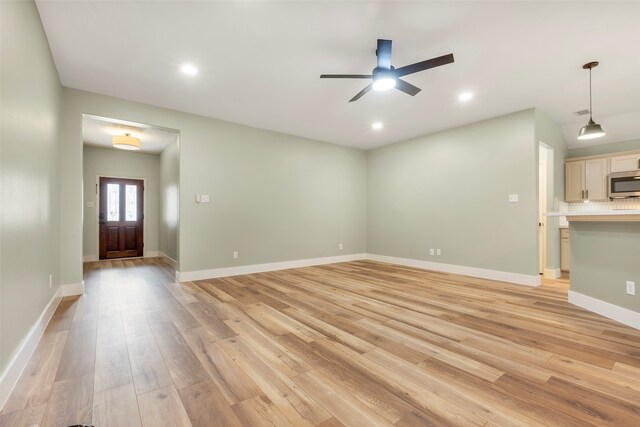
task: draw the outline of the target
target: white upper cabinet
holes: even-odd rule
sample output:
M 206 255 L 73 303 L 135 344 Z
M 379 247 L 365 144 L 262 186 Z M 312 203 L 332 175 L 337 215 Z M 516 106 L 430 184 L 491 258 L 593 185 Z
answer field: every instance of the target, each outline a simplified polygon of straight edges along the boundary
M 610 172 L 618 172 L 635 170 L 640 169 L 640 152 L 635 154 L 630 154 L 611 157 L 609 158 L 610 164 Z

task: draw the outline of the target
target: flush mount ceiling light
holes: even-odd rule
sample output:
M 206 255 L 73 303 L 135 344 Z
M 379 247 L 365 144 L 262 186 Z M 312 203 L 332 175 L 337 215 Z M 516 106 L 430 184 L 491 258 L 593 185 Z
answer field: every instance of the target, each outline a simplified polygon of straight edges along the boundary
M 580 130 L 577 138 L 580 140 L 584 140 L 593 139 L 601 137 L 605 135 L 605 133 L 600 124 L 595 123 L 592 118 L 592 100 L 591 77 L 591 73 L 593 68 L 599 65 L 598 61 L 594 61 L 583 65 L 583 69 L 589 69 L 589 94 L 590 98 L 589 111 L 590 117 L 588 123 L 583 127 Z
M 370 126 L 375 130 L 379 130 L 383 128 L 383 124 L 380 122 L 375 122 Z
M 112 137 L 112 143 L 113 147 L 126 150 L 140 150 L 140 139 L 133 137 L 128 133 L 124 135 L 117 135 Z
M 198 74 L 198 70 L 194 65 L 190 64 L 183 64 L 181 67 L 181 71 L 186 75 L 190 76 L 194 76 Z
M 472 99 L 473 97 L 473 93 L 471 92 L 464 92 L 460 94 L 459 95 L 458 97 L 459 101 L 466 102 Z

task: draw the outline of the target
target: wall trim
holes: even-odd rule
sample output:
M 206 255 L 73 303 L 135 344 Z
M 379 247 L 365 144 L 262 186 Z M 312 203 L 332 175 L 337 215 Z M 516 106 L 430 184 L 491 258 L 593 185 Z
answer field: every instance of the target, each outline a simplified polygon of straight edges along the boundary
M 24 338 L 15 354 L 0 377 L 0 410 L 3 408 L 10 394 L 13 390 L 26 366 L 37 346 L 49 322 L 57 308 L 62 298 L 62 286 L 60 286 L 39 317 Z
M 80 295 L 84 294 L 84 279 L 82 282 L 78 283 L 69 284 L 65 284 L 60 286 L 59 293 L 61 297 Z
M 373 254 L 362 253 L 349 255 L 318 258 L 250 265 L 196 271 L 182 272 L 176 271 L 176 281 L 182 282 L 264 272 L 289 269 L 366 259 L 414 267 L 422 269 L 438 271 L 481 278 L 512 283 L 521 285 L 534 286 L 540 286 L 540 274 L 530 275 L 449 264 L 385 256 Z
M 403 265 L 423 269 L 450 273 L 512 283 L 514 284 L 530 286 L 540 286 L 540 275 L 527 275 L 519 273 L 515 273 L 464 266 L 411 259 L 393 257 L 374 254 L 367 254 L 367 259 L 377 261 Z
M 560 268 L 552 269 L 546 269 L 545 267 L 544 273 L 544 277 L 550 279 L 556 279 L 560 277 L 561 277 L 561 270 Z
M 147 250 L 143 251 L 143 258 L 155 258 L 159 257 L 160 252 L 158 251 L 145 251 Z
M 83 258 L 83 262 L 95 262 L 99 261 L 99 258 L 97 256 L 93 255 L 84 255 Z
M 180 272 L 176 272 L 176 281 L 183 282 L 223 277 L 256 273 L 305 267 L 366 259 L 366 253 L 355 254 L 288 261 L 230 267 L 196 271 Z
M 168 263 L 173 268 L 176 270 L 178 270 L 178 262 L 166 254 L 161 251 L 158 251 L 158 257 L 160 257 L 164 259 L 164 261 Z
M 573 291 L 569 290 L 568 295 L 568 300 L 570 303 L 590 311 L 601 315 L 634 328 L 640 329 L 640 312 L 638 312 L 625 308 Z

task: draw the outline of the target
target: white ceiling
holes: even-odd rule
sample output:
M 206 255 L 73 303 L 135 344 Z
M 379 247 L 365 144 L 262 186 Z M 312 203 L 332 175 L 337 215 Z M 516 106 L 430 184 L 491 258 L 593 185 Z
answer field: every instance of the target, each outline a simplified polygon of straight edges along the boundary
M 594 117 L 609 134 L 593 144 L 640 138 L 640 44 L 638 40 L 640 2 L 589 1 L 519 2 L 282 1 L 41 1 L 37 4 L 63 85 L 263 128 L 361 148 L 371 148 L 527 108 L 538 107 L 563 126 L 569 147 L 581 146 L 574 137 L 588 118 L 575 116 L 573 112 L 588 108 L 588 73 L 580 67 L 588 61 L 599 60 L 601 65 L 593 71 Z M 319 80 L 320 73 L 369 73 L 374 66 L 376 38 L 393 39 L 393 63 L 396 67 L 453 52 L 456 63 L 406 77 L 407 81 L 423 89 L 415 98 L 397 91 L 371 92 L 355 103 L 346 102 L 367 84 L 362 80 Z M 199 66 L 199 76 L 187 78 L 178 69 L 186 61 Z M 456 99 L 460 91 L 474 91 L 474 100 L 463 105 Z M 369 125 L 376 120 L 384 123 L 384 130 L 374 132 Z
M 117 135 L 123 135 L 127 133 L 132 136 L 140 139 L 141 150 L 134 151 L 137 153 L 160 154 L 168 145 L 177 141 L 178 136 L 177 132 L 148 125 L 121 120 L 101 117 L 85 114 L 83 118 L 83 140 L 85 145 L 98 147 L 115 149 L 112 145 L 112 136 Z

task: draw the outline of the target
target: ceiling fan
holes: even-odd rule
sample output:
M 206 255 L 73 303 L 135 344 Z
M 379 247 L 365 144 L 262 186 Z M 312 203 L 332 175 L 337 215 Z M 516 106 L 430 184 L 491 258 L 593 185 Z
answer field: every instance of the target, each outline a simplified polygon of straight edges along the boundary
M 339 78 L 362 79 L 370 79 L 373 81 L 352 98 L 349 102 L 356 101 L 372 89 L 377 90 L 387 90 L 395 87 L 397 89 L 414 97 L 421 89 L 404 81 L 400 77 L 455 62 L 453 54 L 449 54 L 416 63 L 398 68 L 391 65 L 391 50 L 392 40 L 378 39 L 376 52 L 377 60 L 377 65 L 370 75 L 358 74 L 322 74 L 319 78 Z

